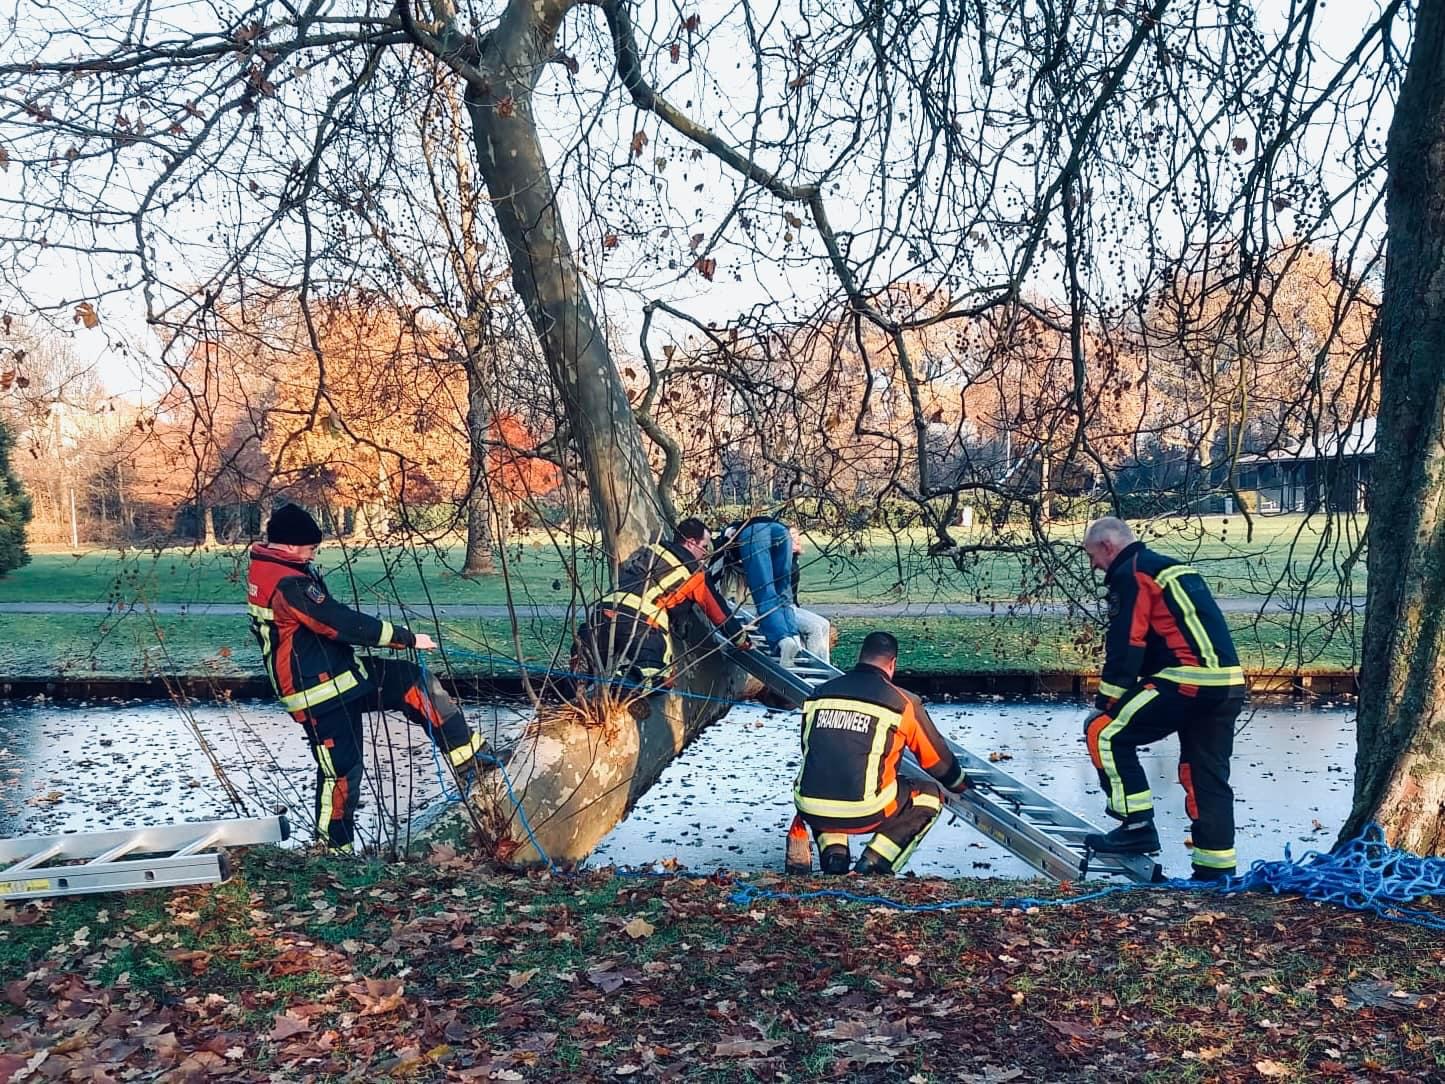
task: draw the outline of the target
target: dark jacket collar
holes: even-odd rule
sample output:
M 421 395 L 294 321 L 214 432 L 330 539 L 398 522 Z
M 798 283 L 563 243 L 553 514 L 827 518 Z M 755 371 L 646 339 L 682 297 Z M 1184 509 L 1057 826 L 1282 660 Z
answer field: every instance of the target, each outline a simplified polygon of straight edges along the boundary
M 870 663 L 858 662 L 853 668 L 852 672 L 865 674 L 879 677 L 891 683 L 892 681 L 886 671 L 879 667 Z
M 676 558 L 680 563 L 690 571 L 695 571 L 700 566 L 700 562 L 680 543 L 673 539 L 661 540 L 660 545 Z
M 1115 572 L 1145 548 L 1143 542 L 1136 540 L 1121 551 L 1110 565 L 1105 575 L 1106 581 L 1114 576 Z

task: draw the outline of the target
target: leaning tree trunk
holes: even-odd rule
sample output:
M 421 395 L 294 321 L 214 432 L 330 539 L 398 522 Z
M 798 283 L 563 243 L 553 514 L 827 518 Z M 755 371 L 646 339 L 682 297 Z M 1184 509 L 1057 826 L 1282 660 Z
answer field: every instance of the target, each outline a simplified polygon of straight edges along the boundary
M 656 485 L 628 398 L 580 276 L 559 210 L 535 124 L 533 89 L 545 65 L 556 58 L 556 29 L 576 0 L 511 0 L 495 29 L 481 41 L 476 72 L 469 73 L 466 100 L 479 167 L 508 250 L 514 286 L 539 337 L 552 381 L 559 395 L 570 440 L 583 465 L 604 548 L 614 564 L 666 529 Z M 574 712 L 544 712 L 508 769 L 539 844 L 554 861 L 574 862 L 585 858 L 696 733 L 726 710 L 710 700 L 657 696 L 640 722 L 622 710 L 605 720 L 585 722 Z M 719 664 L 715 655 L 678 676 L 679 688 L 724 696 L 742 683 L 739 674 Z M 515 815 L 505 824 L 503 846 L 521 845 L 510 857 L 520 863 L 539 861 Z M 511 811 L 504 792 L 497 790 L 498 807 Z
M 1341 838 L 1351 837 L 1372 819 L 1382 825 L 1391 843 L 1421 854 L 1445 854 L 1445 567 L 1445 2 L 1424 0 L 1419 7 L 1411 60 L 1401 90 L 1388 137 L 1387 260 L 1381 315 L 1381 390 L 1368 536 L 1368 587 L 1361 671 L 1354 804 Z
M 493 574 L 496 570 L 494 555 L 493 511 L 485 476 L 488 438 L 492 418 L 480 356 L 469 349 L 467 366 L 468 394 L 467 428 L 469 440 L 469 474 L 466 501 L 467 518 L 466 549 L 462 575 L 468 577 Z

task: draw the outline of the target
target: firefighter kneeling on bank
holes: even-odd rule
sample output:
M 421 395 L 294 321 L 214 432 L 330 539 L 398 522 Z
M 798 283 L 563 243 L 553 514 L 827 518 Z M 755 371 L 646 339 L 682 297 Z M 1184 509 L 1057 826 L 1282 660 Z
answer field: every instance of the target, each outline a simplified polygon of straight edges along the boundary
M 251 547 L 248 581 L 248 610 L 267 673 L 283 707 L 303 726 L 317 767 L 315 808 L 318 835 L 334 854 L 354 851 L 355 817 L 363 774 L 363 712 L 398 710 L 411 722 L 423 728 L 446 757 L 464 794 L 479 771 L 497 763 L 437 680 L 408 659 L 354 654 L 353 645 L 377 648 L 428 650 L 438 646 L 429 636 L 349 608 L 331 595 L 311 562 L 322 540 L 322 530 L 303 508 L 289 504 L 277 509 L 268 522 L 265 541 Z
M 696 605 L 723 635 L 745 647 L 749 646 L 742 623 L 729 611 L 703 564 L 711 545 L 711 533 L 702 519 L 688 518 L 677 525 L 672 538 L 638 548 L 619 567 L 616 588 L 593 605 L 584 624 L 578 629 L 573 668 L 618 680 L 646 692 L 672 685 L 674 615 L 689 605 Z
M 898 778 L 897 767 L 904 748 L 911 750 L 922 768 L 952 793 L 961 794 L 969 788 L 963 770 L 916 695 L 893 684 L 899 644 L 890 633 L 878 631 L 866 636 L 855 668 L 819 686 L 803 706 L 802 738 L 803 761 L 795 787 L 795 802 L 800 815 L 812 830 L 819 849 L 822 871 L 832 875 L 849 871 L 849 836 L 874 832 L 854 867 L 859 874 L 888 874 L 900 871 L 942 811 L 942 794 L 937 784 Z

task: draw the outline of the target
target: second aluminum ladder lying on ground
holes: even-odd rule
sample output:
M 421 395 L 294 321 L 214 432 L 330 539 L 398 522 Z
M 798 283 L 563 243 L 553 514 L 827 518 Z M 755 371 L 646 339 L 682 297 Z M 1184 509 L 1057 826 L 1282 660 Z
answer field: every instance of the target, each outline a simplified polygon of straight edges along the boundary
M 1092 874 L 1119 876 L 1142 884 L 1163 880 L 1161 867 L 1150 857 L 1094 854 L 1083 845 L 1085 836 L 1103 830 L 950 740 L 948 744 L 975 787 L 961 796 L 944 791 L 945 808 L 1037 870 L 1058 881 L 1080 880 Z M 821 684 L 843 672 L 803 652 L 791 668 L 784 667 L 779 659 L 768 654 L 760 637 L 754 636 L 754 650 L 744 650 L 719 638 L 729 659 L 757 678 L 772 692 L 797 707 Z M 912 777 L 929 778 L 906 749 L 900 769 Z

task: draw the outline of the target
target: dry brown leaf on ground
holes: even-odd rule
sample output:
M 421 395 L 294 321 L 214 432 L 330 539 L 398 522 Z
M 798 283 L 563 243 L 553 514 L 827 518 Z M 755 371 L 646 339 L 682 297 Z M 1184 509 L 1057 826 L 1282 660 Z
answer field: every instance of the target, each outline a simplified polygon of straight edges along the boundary
M 754 1040 L 739 1036 L 729 1036 L 715 1043 L 713 1053 L 714 1057 L 766 1057 L 774 1050 L 786 1044 L 784 1040 Z
M 1295 1070 L 1290 1066 L 1272 1059 L 1263 1059 L 1254 1063 L 1255 1070 L 1263 1077 L 1267 1079 L 1286 1079 L 1296 1076 Z
M 310 1026 L 307 1021 L 287 1012 L 276 1015 L 273 1022 L 273 1027 L 268 1037 L 272 1042 L 281 1042 L 300 1034 L 309 1032 Z
M 640 916 L 636 916 L 623 927 L 623 931 L 634 940 L 639 940 L 651 936 L 655 931 L 655 927 Z
M 400 980 L 390 979 L 366 979 L 362 982 L 350 984 L 345 988 L 347 993 L 362 1005 L 362 1016 L 380 1015 L 394 1011 L 403 1006 L 405 1002 L 403 985 Z

